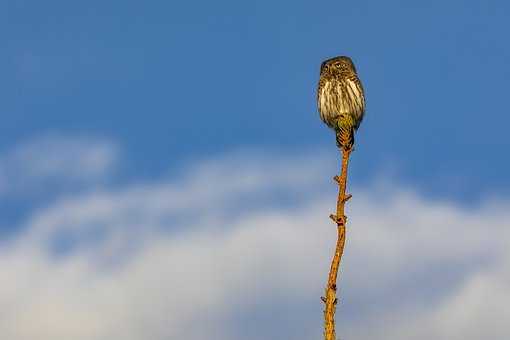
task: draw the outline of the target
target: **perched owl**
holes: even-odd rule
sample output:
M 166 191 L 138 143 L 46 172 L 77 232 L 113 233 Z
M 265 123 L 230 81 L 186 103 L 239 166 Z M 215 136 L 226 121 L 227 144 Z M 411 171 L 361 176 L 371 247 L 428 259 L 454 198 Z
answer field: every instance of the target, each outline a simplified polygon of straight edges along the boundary
M 354 144 L 354 135 L 360 124 L 363 118 L 365 110 L 365 99 L 363 87 L 357 75 L 356 69 L 351 59 L 345 56 L 340 56 L 324 61 L 321 66 L 317 95 L 318 108 L 322 121 L 335 130 L 337 143 L 338 147 L 346 151 L 350 151 Z

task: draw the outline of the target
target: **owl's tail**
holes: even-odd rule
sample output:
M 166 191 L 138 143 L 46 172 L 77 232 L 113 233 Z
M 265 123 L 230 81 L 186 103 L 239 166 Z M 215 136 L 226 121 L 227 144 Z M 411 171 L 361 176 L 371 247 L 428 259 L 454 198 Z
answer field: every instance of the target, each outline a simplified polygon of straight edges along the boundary
M 349 151 L 353 149 L 354 143 L 354 138 L 355 130 L 353 126 L 341 126 L 336 129 L 336 140 L 337 146 L 345 151 Z

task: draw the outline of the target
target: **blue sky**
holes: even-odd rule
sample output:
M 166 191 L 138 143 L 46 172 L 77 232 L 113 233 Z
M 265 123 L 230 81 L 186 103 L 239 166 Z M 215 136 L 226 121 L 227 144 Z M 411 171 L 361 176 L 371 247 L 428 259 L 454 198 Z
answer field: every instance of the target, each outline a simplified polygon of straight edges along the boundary
M 314 97 L 321 61 L 334 55 L 349 55 L 354 60 L 366 91 L 367 113 L 359 132 L 350 170 L 350 184 L 355 198 L 349 204 L 349 220 L 354 224 L 345 259 L 345 305 L 338 312 L 341 336 L 354 340 L 387 334 L 388 339 L 501 339 L 509 336 L 504 320 L 509 293 L 508 210 L 510 195 L 507 81 L 510 75 L 509 4 L 503 1 L 176 1 L 1 1 L 0 5 L 0 214 L 0 283 L 0 307 L 9 316 L 0 321 L 0 334 L 10 339 L 121 339 L 125 340 L 178 338 L 186 334 L 188 339 L 309 339 L 321 335 L 320 297 L 334 236 L 327 219 L 336 193 L 331 178 L 338 169 L 338 157 L 333 134 L 320 122 Z M 182 307 L 191 296 L 201 313 Z M 205 326 L 188 334 L 189 324 L 197 321 Z M 208 277 L 208 287 L 195 283 Z M 139 292 L 151 292 L 145 299 Z
M 131 176 L 157 176 L 185 161 L 247 147 L 268 150 L 295 150 L 317 148 L 335 152 L 331 135 L 316 116 L 315 91 L 320 61 L 333 55 L 346 54 L 353 57 L 366 88 L 368 109 L 366 119 L 359 133 L 353 175 L 358 181 L 369 180 L 385 169 L 396 171 L 399 177 L 433 192 L 464 199 L 488 192 L 508 192 L 510 163 L 505 155 L 510 143 L 505 130 L 509 122 L 506 101 L 506 83 L 510 69 L 507 62 L 510 48 L 506 43 L 509 26 L 507 19 L 509 5 L 502 1 L 430 1 L 426 3 L 402 1 L 375 1 L 343 3 L 338 1 L 247 2 L 231 1 L 150 2 L 112 1 L 63 2 L 8 1 L 3 3 L 1 30 L 4 36 L 0 63 L 3 119 L 0 145 L 3 150 L 34 135 L 50 132 L 96 135 L 115 139 L 124 145 L 130 161 L 124 171 Z

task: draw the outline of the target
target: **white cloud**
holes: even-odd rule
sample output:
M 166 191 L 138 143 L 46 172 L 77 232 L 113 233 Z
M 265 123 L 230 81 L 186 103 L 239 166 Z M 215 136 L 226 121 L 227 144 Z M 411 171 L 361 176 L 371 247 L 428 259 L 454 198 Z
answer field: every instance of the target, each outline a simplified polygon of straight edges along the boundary
M 68 137 L 57 135 L 46 135 L 20 145 L 0 157 L 0 194 L 20 195 L 42 191 L 50 189 L 54 190 L 67 186 L 89 184 L 104 178 L 109 175 L 118 158 L 118 150 L 115 144 L 106 140 L 99 140 L 87 137 Z
M 161 182 L 132 184 L 115 191 L 97 191 L 61 200 L 26 218 L 20 235 L 0 251 L 0 333 L 3 338 L 14 340 L 107 339 L 268 339 L 285 338 L 302 339 L 321 338 L 322 307 L 319 298 L 324 285 L 335 240 L 335 228 L 326 218 L 336 202 L 330 174 L 336 171 L 335 164 L 320 156 L 288 157 L 246 154 L 203 163 L 190 170 L 188 175 Z M 349 203 L 348 239 L 340 282 L 342 300 L 337 314 L 339 334 L 344 339 L 503 339 L 510 335 L 505 323 L 510 293 L 510 259 L 507 202 L 495 202 L 469 209 L 451 202 L 427 199 L 394 184 L 390 190 L 373 187 L 353 189 L 354 198 Z M 285 204 L 271 198 L 283 193 L 290 197 Z

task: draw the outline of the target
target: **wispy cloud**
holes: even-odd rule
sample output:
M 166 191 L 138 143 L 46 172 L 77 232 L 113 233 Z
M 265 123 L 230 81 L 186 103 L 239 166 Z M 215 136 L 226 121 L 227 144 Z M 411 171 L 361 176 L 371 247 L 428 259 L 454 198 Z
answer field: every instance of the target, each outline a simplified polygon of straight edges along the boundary
M 23 144 L 18 145 L 12 150 L 0 157 L 0 195 L 19 195 L 53 189 L 60 189 L 67 186 L 89 184 L 94 183 L 108 175 L 118 160 L 118 149 L 115 144 L 107 140 L 100 140 L 88 137 L 70 137 L 58 135 L 46 135 Z
M 326 218 L 334 204 L 335 196 L 330 174 L 336 171 L 335 164 L 318 155 L 287 157 L 249 153 L 199 163 L 182 176 L 154 182 L 141 182 L 114 189 L 97 190 L 61 199 L 39 211 L 27 213 L 21 233 L 0 251 L 0 334 L 7 339 L 18 340 L 101 339 L 271 339 L 291 337 L 295 339 L 319 339 L 321 335 L 321 296 L 335 239 L 335 229 Z M 340 337 L 347 339 L 502 339 L 510 335 L 504 321 L 509 319 L 510 260 L 507 201 L 492 202 L 469 209 L 453 202 L 427 199 L 412 190 L 393 183 L 392 187 L 353 188 L 354 198 L 349 204 L 348 242 L 342 271 L 338 325 Z

